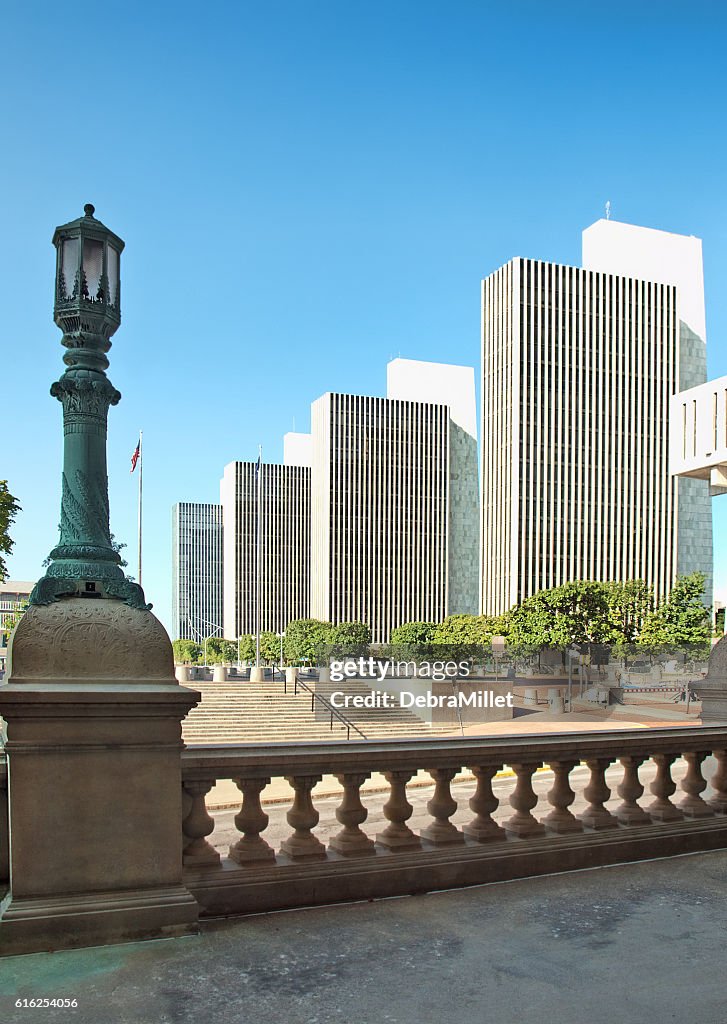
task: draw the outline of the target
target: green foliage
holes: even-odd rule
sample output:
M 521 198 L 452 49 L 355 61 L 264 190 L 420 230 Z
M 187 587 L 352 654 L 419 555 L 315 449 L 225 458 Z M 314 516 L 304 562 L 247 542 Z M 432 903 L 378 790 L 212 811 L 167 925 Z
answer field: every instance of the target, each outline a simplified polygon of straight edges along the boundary
M 0 480 L 0 582 L 4 582 L 8 575 L 7 565 L 4 557 L 11 554 L 14 543 L 10 536 L 10 529 L 21 507 L 15 497 L 9 492 L 7 480 Z
M 547 646 L 563 648 L 576 644 L 601 644 L 616 646 L 632 643 L 638 634 L 645 617 L 652 607 L 653 590 L 640 580 L 621 582 L 576 581 L 536 593 L 509 612 L 507 627 L 508 644 L 520 651 L 534 651 Z
M 269 664 L 278 664 L 280 660 L 280 655 L 281 643 L 279 635 L 273 632 L 269 632 L 265 631 L 260 633 L 260 650 L 261 660 Z
M 284 653 L 287 664 L 291 665 L 310 664 L 317 664 L 330 640 L 331 623 L 314 619 L 292 620 L 287 626 L 284 644 Z
M 19 622 L 28 606 L 28 602 L 26 601 L 21 603 L 11 612 L 6 613 L 3 618 L 2 626 L 0 629 L 0 640 L 3 646 L 7 646 L 11 635 Z
M 239 657 L 240 661 L 244 661 L 250 663 L 254 662 L 256 654 L 255 638 L 251 634 L 247 634 L 240 637 L 236 648 L 239 648 Z M 237 658 L 237 649 L 236 656 Z
M 500 619 L 490 616 L 479 616 L 463 614 L 456 614 L 448 617 L 435 627 L 432 636 L 432 643 L 455 646 L 471 645 L 482 646 L 489 646 L 492 636 L 497 635 L 500 627 Z
M 344 622 L 332 627 L 329 634 L 329 643 L 331 647 L 331 656 L 337 658 L 346 656 L 357 657 L 364 657 L 368 655 L 372 637 L 371 627 L 362 622 L 353 621 Z
M 710 609 L 703 603 L 705 579 L 704 574 L 697 572 L 677 578 L 668 599 L 647 616 L 638 638 L 638 644 L 641 649 L 650 652 L 667 649 L 679 651 L 695 657 L 707 657 L 710 651 L 711 623 Z
M 437 624 L 432 622 L 415 621 L 413 622 L 405 623 L 391 630 L 390 642 L 394 645 L 427 645 L 432 643 L 435 632 L 437 628 Z
M 202 654 L 202 649 L 200 645 L 194 641 L 187 639 L 179 639 L 172 642 L 175 663 L 182 664 L 198 664 Z
M 503 634 L 507 636 L 509 650 L 522 653 L 533 652 L 548 646 L 562 649 L 574 645 L 600 644 L 609 646 L 615 654 L 623 656 L 637 649 L 654 653 L 666 649 L 686 651 L 695 656 L 707 656 L 711 629 L 709 609 L 702 602 L 705 578 L 699 572 L 676 579 L 668 601 L 655 608 L 653 588 L 642 580 L 615 582 L 578 581 L 538 592 L 510 611 L 502 623 Z
M 400 625 L 391 630 L 390 645 L 391 649 L 387 653 L 392 657 L 398 660 L 417 659 L 425 659 L 432 656 L 432 646 L 437 624 L 432 622 L 415 621 Z
M 204 658 L 206 647 L 206 660 L 208 665 L 223 664 L 229 664 L 236 663 L 237 659 L 237 646 L 236 642 L 227 640 L 217 637 L 211 637 L 206 640 L 206 644 L 202 644 L 202 654 Z

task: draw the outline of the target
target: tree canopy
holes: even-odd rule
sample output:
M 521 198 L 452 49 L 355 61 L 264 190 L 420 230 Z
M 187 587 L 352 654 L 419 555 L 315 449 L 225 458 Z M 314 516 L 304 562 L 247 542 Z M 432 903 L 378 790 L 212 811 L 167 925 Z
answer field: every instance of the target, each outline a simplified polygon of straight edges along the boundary
M 639 646 L 644 650 L 675 649 L 700 657 L 708 656 L 712 631 L 710 611 L 703 603 L 705 580 L 704 574 L 697 572 L 677 578 L 667 600 L 646 617 L 638 639 Z
M 7 480 L 0 480 L 0 582 L 4 582 L 8 576 L 8 571 L 5 557 L 11 554 L 14 543 L 10 536 L 10 529 L 15 520 L 17 513 L 22 509 L 17 500 L 9 491 Z
M 193 640 L 185 639 L 177 639 L 172 644 L 175 662 L 179 664 L 197 664 L 201 658 L 202 652 L 201 646 Z
M 653 587 L 642 580 L 608 582 L 575 581 L 537 592 L 499 618 L 461 614 L 449 616 L 440 623 L 416 621 L 403 624 L 392 630 L 390 645 L 405 648 L 410 657 L 434 657 L 448 647 L 446 657 L 476 657 L 482 647 L 490 647 L 493 635 L 504 635 L 509 653 L 530 654 L 547 647 L 564 649 L 573 645 L 603 645 L 619 655 L 634 650 L 654 653 L 660 650 L 681 650 L 699 657 L 708 655 L 711 632 L 710 610 L 703 602 L 705 578 L 700 572 L 676 578 L 668 600 L 655 604 Z
M 347 656 L 354 657 L 367 656 L 372 639 L 371 629 L 366 623 L 355 621 L 338 623 L 330 629 L 328 642 L 331 647 L 331 655 L 338 658 Z
M 284 643 L 284 652 L 287 663 L 291 665 L 296 665 L 308 663 L 317 664 L 325 648 L 329 644 L 331 627 L 330 622 L 314 619 L 300 619 L 288 622 Z

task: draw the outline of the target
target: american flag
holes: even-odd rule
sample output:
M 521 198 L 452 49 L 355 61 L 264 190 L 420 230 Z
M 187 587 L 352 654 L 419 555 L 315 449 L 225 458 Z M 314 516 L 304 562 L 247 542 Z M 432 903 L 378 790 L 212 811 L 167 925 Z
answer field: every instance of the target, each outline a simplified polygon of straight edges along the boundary
M 131 468 L 130 472 L 133 473 L 136 467 L 138 461 L 140 457 L 140 449 L 141 441 L 139 441 L 133 454 L 131 458 Z

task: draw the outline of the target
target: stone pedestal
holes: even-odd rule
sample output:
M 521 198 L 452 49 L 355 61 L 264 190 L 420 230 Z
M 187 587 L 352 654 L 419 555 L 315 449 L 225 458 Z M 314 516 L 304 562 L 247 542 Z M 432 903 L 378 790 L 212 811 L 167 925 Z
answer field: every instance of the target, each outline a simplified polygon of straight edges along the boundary
M 534 707 L 538 707 L 538 692 L 536 688 L 527 687 L 524 691 L 524 695 L 523 702 L 525 706 Z
M 295 684 L 298 670 L 297 666 L 287 666 L 285 670 L 285 674 L 286 682 L 291 684 Z
M 11 643 L 9 679 L 0 689 L 0 711 L 8 724 L 10 831 L 10 892 L 0 908 L 0 948 L 4 955 L 183 934 L 196 930 L 197 904 L 182 882 L 181 833 L 181 722 L 200 694 L 180 686 L 175 678 L 171 644 L 161 624 L 150 612 L 130 607 L 116 599 L 73 597 L 46 606 L 29 608 L 17 628 Z
M 705 724 L 722 723 L 727 723 L 727 635 L 713 647 L 709 658 L 707 675 L 703 680 L 694 682 L 693 688 L 702 703 L 701 719 Z
M 184 665 L 177 665 L 175 668 L 175 677 L 179 683 L 189 682 L 191 678 L 191 670 L 190 666 Z
M 565 704 L 563 695 L 560 689 L 554 688 L 549 688 L 547 692 L 548 704 L 550 713 L 556 715 L 561 715 L 565 713 Z
M 260 666 L 252 666 L 250 670 L 250 682 L 260 683 L 264 681 L 264 667 Z
M 213 667 L 213 674 L 212 676 L 213 682 L 227 682 L 228 674 L 226 666 L 218 664 Z

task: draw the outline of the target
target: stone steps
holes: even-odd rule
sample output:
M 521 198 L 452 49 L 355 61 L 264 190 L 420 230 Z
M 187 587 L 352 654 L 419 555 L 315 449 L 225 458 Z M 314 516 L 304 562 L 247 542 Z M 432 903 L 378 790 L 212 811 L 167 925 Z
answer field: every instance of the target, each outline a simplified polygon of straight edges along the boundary
M 183 738 L 187 744 L 281 742 L 293 740 L 314 741 L 339 740 L 346 737 L 346 726 L 334 719 L 332 730 L 326 710 L 320 707 L 311 712 L 310 696 L 305 690 L 293 695 L 290 685 L 286 694 L 283 682 L 269 681 L 262 684 L 243 681 L 212 682 L 206 681 L 191 681 L 188 686 L 201 692 L 202 698 L 200 705 L 193 709 L 183 723 Z M 404 709 L 356 708 L 341 712 L 370 739 L 406 737 L 427 737 L 442 731 L 430 727 L 416 716 Z M 347 681 L 346 692 L 366 694 L 370 692 L 366 684 Z M 361 738 L 351 728 L 351 738 Z

